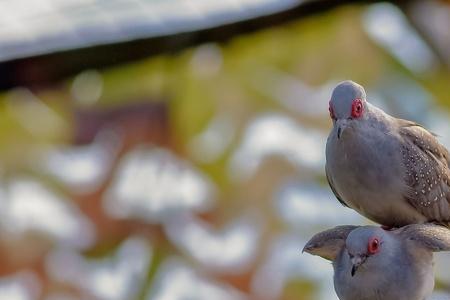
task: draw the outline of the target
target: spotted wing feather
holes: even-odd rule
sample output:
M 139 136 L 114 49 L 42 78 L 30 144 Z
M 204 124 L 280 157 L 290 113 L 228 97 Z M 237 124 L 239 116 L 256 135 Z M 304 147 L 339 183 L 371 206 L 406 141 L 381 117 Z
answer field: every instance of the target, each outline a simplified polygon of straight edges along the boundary
M 404 120 L 399 120 L 400 135 L 403 139 L 402 150 L 402 154 L 404 165 L 406 170 L 405 181 L 407 188 L 405 193 L 405 197 L 409 202 L 413 206 L 431 221 L 446 223 L 450 220 L 450 187 L 449 154 L 446 148 L 440 144 L 434 135 L 416 123 Z

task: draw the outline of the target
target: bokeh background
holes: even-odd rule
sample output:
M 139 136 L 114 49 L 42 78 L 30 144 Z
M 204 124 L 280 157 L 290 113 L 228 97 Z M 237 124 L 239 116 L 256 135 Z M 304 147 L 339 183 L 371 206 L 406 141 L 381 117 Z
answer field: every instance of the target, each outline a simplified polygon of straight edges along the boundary
M 387 2 L 271 0 L 213 1 L 203 0 L 76 0 L 0 1 L 0 300 L 251 300 L 335 300 L 330 263 L 300 252 L 313 233 L 340 224 L 365 224 L 369 221 L 338 204 L 327 185 L 324 172 L 324 148 L 331 125 L 327 107 L 332 87 L 341 80 L 352 79 L 366 86 L 369 100 L 394 115 L 420 122 L 438 134 L 442 143 L 450 148 L 450 2 L 436 0 Z M 437 256 L 437 285 L 435 299 L 450 299 L 450 253 Z

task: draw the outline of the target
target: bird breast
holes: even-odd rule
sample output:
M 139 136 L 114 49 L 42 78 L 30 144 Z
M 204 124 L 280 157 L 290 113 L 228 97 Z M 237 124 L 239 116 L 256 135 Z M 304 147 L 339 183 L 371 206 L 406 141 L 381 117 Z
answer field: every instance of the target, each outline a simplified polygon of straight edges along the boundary
M 345 197 L 345 194 L 359 194 L 359 191 L 366 193 L 371 192 L 380 193 L 380 186 L 387 190 L 391 186 L 396 189 L 397 185 L 403 177 L 404 171 L 402 167 L 402 155 L 396 150 L 400 148 L 397 139 L 391 135 L 373 130 L 367 130 L 367 132 L 362 132 L 357 128 L 348 128 L 352 131 L 340 139 L 332 136 L 327 144 L 327 164 L 330 164 L 333 179 L 339 192 Z M 352 198 L 351 195 L 346 195 Z

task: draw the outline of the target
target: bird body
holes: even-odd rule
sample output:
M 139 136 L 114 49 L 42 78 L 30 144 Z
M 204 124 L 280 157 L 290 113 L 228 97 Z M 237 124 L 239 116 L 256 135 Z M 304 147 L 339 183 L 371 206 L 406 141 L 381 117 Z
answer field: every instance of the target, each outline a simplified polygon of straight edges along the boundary
M 450 231 L 446 228 L 437 225 L 427 224 L 414 224 L 390 231 L 386 231 L 376 226 L 340 226 L 317 234 L 306 244 L 304 251 L 332 261 L 334 270 L 334 284 L 336 292 L 340 300 L 425 300 L 432 293 L 434 286 L 433 263 L 433 251 L 450 251 Z
M 345 205 L 357 211 L 375 222 L 392 227 L 435 221 L 444 223 L 450 221 L 450 209 L 449 205 L 450 193 L 450 178 L 448 152 L 432 134 L 416 123 L 392 117 L 366 101 L 365 91 L 362 87 L 351 81 L 345 81 L 336 87 L 330 101 L 330 114 L 333 119 L 333 128 L 327 140 L 326 151 L 326 172 L 328 181 L 337 198 Z

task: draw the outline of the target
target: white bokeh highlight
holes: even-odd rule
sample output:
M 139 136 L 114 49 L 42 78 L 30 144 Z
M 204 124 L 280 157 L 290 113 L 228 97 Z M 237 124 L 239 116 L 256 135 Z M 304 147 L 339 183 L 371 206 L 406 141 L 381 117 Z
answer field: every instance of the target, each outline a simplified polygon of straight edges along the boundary
M 22 271 L 7 277 L 0 277 L 0 300 L 37 300 L 41 292 L 41 284 L 36 274 L 35 274 L 30 271 Z
M 280 187 L 279 191 L 275 194 L 274 204 L 277 212 L 281 219 L 294 228 L 306 233 L 310 232 L 314 229 L 321 228 L 327 228 L 343 224 L 360 224 L 368 221 L 353 210 L 342 205 L 333 194 L 328 186 L 321 186 L 313 182 L 304 182 L 300 183 L 296 182 L 288 182 Z
M 326 134 L 314 128 L 307 128 L 286 115 L 273 113 L 269 113 L 260 116 L 252 120 L 244 132 L 242 140 L 233 154 L 230 163 L 230 177 L 239 180 L 249 179 L 254 174 L 265 159 L 272 156 L 279 156 L 287 160 L 297 167 L 303 167 L 308 168 L 316 172 L 321 172 L 325 161 L 325 155 L 323 149 L 326 139 Z
M 275 239 L 269 248 L 263 263 L 256 271 L 251 284 L 252 293 L 254 299 L 267 300 L 273 300 L 280 299 L 285 285 L 292 280 L 304 280 L 314 282 L 320 284 L 316 300 L 339 300 L 334 292 L 333 277 L 333 269 L 329 262 L 319 257 L 315 257 L 307 254 L 302 254 L 301 251 L 306 243 L 307 239 L 301 239 L 296 235 L 287 233 L 280 236 Z
M 214 117 L 207 125 L 204 130 L 192 138 L 188 145 L 188 148 L 193 158 L 202 163 L 212 163 L 221 157 L 230 145 L 234 137 L 236 129 L 230 116 L 220 115 Z
M 401 10 L 393 4 L 387 3 L 372 4 L 363 18 L 363 24 L 365 29 L 371 38 L 383 47 L 408 69 L 419 76 L 433 69 L 437 64 L 437 59 L 432 51 L 410 24 Z
M 0 223 L 3 230 L 11 234 L 17 235 L 21 235 L 27 232 L 37 232 L 50 237 L 59 243 L 78 248 L 85 248 L 91 245 L 95 240 L 95 230 L 89 219 L 70 201 L 52 191 L 41 183 L 29 178 L 16 178 L 4 185 L 0 197 Z
M 119 135 L 112 130 L 104 129 L 98 133 L 94 140 L 91 144 L 80 146 L 54 147 L 46 150 L 42 163 L 44 170 L 61 182 L 73 192 L 79 194 L 86 194 L 94 192 L 103 184 L 111 170 L 119 152 L 121 147 L 121 139 Z
M 158 270 L 152 285 L 149 290 L 146 300 L 177 300 L 184 299 L 207 300 L 250 300 L 243 293 L 228 285 L 216 282 L 212 279 L 198 273 L 181 260 L 176 258 L 170 258 L 164 262 Z
M 221 229 L 215 229 L 209 224 L 194 217 L 195 216 L 185 214 L 167 220 L 165 224 L 165 231 L 170 241 L 176 245 L 181 250 L 193 258 L 205 268 L 219 273 L 236 274 L 246 271 L 253 261 L 257 253 L 261 229 L 257 221 L 253 218 L 249 216 L 244 216 L 231 222 Z
M 162 222 L 167 216 L 186 211 L 194 211 L 199 212 L 208 210 L 213 203 L 212 198 L 214 190 L 212 183 L 201 173 L 186 162 L 179 159 L 168 150 L 149 146 L 139 146 L 123 156 L 111 185 L 104 195 L 104 206 L 107 213 L 116 218 L 135 218 L 154 223 Z
M 54 280 L 68 284 L 78 288 L 86 293 L 86 296 L 95 297 L 95 299 L 108 300 L 113 300 L 134 299 L 141 290 L 146 279 L 148 270 L 152 257 L 152 249 L 147 240 L 136 236 L 132 236 L 123 242 L 116 251 L 115 253 L 110 256 L 97 259 L 87 259 L 80 254 L 70 249 L 58 249 L 51 253 L 47 260 L 46 267 L 47 271 Z

